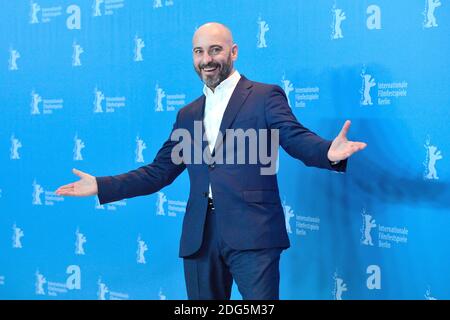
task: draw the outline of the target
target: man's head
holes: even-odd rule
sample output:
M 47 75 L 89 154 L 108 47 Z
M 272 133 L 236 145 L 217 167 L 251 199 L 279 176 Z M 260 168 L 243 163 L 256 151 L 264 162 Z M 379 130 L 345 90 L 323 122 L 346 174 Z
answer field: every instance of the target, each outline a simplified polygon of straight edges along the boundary
M 233 42 L 231 31 L 225 26 L 219 23 L 207 23 L 198 28 L 193 37 L 193 60 L 195 70 L 205 84 L 213 90 L 224 80 L 230 76 L 234 70 L 234 62 L 237 58 L 238 54 L 238 47 Z

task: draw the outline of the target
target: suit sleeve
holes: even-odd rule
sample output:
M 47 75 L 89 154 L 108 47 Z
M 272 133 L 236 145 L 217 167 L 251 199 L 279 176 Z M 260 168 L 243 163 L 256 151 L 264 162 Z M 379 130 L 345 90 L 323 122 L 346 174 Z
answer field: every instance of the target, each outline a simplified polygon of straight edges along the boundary
M 112 176 L 96 177 L 98 188 L 98 197 L 100 204 L 112 202 L 127 198 L 151 194 L 158 191 L 173 182 L 183 171 L 186 167 L 184 163 L 176 164 L 172 162 L 171 155 L 172 149 L 179 142 L 170 140 L 170 135 L 158 152 L 153 162 L 147 165 L 123 174 Z M 179 115 L 178 113 L 177 120 L 173 126 L 172 132 L 178 128 L 178 121 Z
M 331 145 L 332 141 L 326 140 L 322 138 L 299 123 L 295 116 L 292 112 L 284 92 L 279 86 L 273 86 L 268 95 L 265 102 L 266 121 L 270 129 L 279 129 L 279 138 L 280 144 L 287 153 L 293 157 L 301 161 L 306 165 L 342 172 L 346 172 L 347 160 L 340 161 L 337 165 L 332 165 L 327 156 L 328 151 Z

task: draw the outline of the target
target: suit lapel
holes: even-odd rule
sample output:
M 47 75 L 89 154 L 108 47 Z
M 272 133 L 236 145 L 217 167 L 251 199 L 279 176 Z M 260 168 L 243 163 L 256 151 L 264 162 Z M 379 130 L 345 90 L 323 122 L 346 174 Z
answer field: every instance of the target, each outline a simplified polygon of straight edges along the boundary
M 212 155 L 207 140 L 203 140 L 203 136 L 201 137 L 202 145 L 201 150 L 205 152 L 205 156 L 209 158 L 204 160 L 210 162 L 216 151 L 224 141 L 226 131 L 232 124 L 241 107 L 250 93 L 250 88 L 252 87 L 252 83 L 242 75 L 230 99 L 223 116 L 220 127 L 220 131 L 222 134 L 222 139 L 218 135 Z M 203 123 L 204 117 L 205 103 L 206 99 L 204 95 L 198 100 L 193 109 L 193 115 L 194 121 L 201 121 L 202 125 L 202 135 L 205 133 L 204 122 Z
M 206 160 L 209 161 L 212 157 L 208 144 L 208 141 L 203 139 L 204 134 L 205 135 L 204 118 L 204 114 L 206 98 L 203 94 L 198 100 L 196 104 L 194 105 L 193 116 L 194 124 L 196 120 L 197 121 L 200 121 L 202 125 L 201 137 L 196 136 L 196 134 L 194 131 L 195 125 L 193 128 L 193 132 L 191 132 L 191 134 L 195 144 L 200 144 L 201 141 L 201 152 L 206 151 L 205 155 L 208 159 Z
M 222 134 L 222 140 L 219 135 L 214 146 L 213 155 L 220 146 L 222 144 L 225 137 L 226 129 L 228 129 L 232 124 L 241 107 L 245 101 L 250 92 L 250 88 L 253 84 L 241 74 L 241 78 L 238 83 L 233 93 L 225 110 L 221 123 L 220 127 L 220 131 Z M 204 103 L 203 108 L 204 110 Z

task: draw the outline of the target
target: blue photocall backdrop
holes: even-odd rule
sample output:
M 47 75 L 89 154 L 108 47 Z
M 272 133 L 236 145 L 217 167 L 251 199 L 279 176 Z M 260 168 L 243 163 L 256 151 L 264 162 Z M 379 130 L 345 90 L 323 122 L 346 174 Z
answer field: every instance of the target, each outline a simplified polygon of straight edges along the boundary
M 449 195 L 450 51 L 450 3 L 445 0 L 360 1 L 352 0 L 289 1 L 249 0 L 242 1 L 138 0 L 44 0 L 20 1 L 0 0 L 0 299 L 186 299 L 182 261 L 178 256 L 178 245 L 190 185 L 185 171 L 173 184 L 152 195 L 100 205 L 96 197 L 78 198 L 55 196 L 56 187 L 79 179 L 70 172 L 73 167 L 97 176 L 120 174 L 150 162 L 169 134 L 178 110 L 202 94 L 202 84 L 193 70 L 191 40 L 196 28 L 209 21 L 219 21 L 229 26 L 239 47 L 238 71 L 250 79 L 282 86 L 294 113 L 301 123 L 326 139 L 335 138 L 347 118 L 352 121 L 348 138 L 368 143 L 367 148 L 350 159 L 346 175 L 307 167 L 280 150 L 279 182 L 288 233 L 293 246 L 282 254 L 280 294 L 281 299 L 450 299 Z M 232 298 L 241 298 L 235 286 Z

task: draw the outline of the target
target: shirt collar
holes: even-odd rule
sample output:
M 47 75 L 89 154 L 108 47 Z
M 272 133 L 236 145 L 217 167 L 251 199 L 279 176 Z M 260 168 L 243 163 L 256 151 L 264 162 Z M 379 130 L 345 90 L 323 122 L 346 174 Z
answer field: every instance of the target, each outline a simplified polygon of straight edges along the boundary
M 204 92 L 205 96 L 214 95 L 215 93 L 220 92 L 226 90 L 234 90 L 241 77 L 241 76 L 237 70 L 235 70 L 232 75 L 231 75 L 226 79 L 224 80 L 216 87 L 214 92 L 208 87 L 205 84 L 203 88 L 203 94 Z

